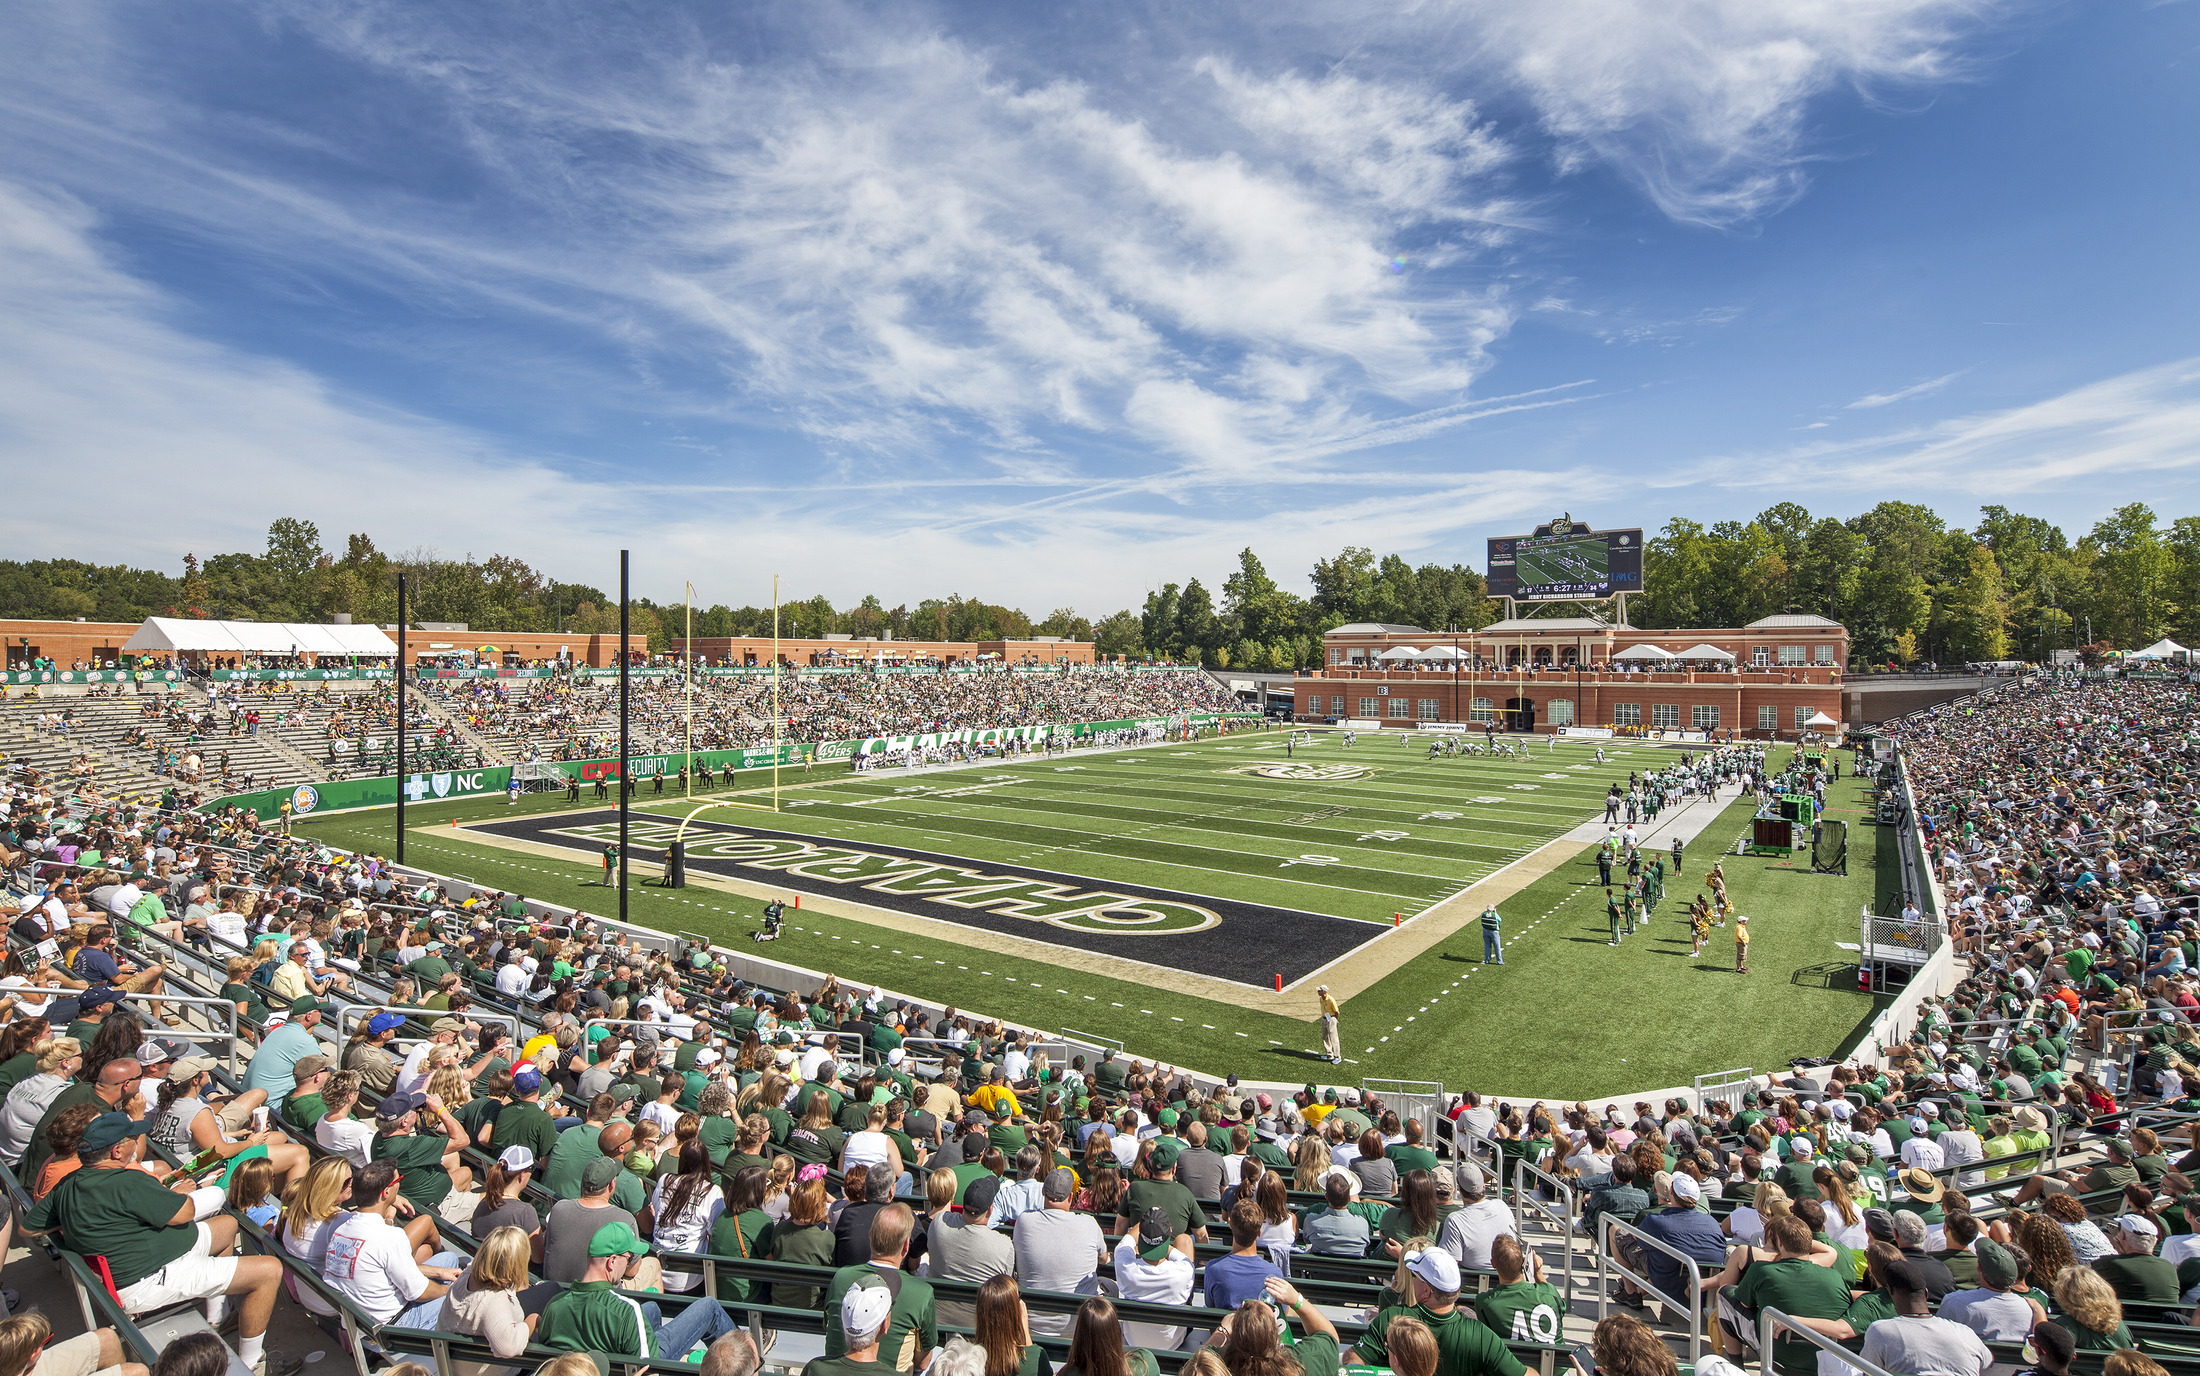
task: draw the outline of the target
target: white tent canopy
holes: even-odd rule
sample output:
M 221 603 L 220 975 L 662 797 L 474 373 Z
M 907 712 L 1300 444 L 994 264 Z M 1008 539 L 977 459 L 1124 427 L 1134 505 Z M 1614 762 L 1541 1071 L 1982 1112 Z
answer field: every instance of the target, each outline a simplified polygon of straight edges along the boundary
M 1420 658 L 1421 652 L 1415 647 L 1401 645 L 1390 648 L 1380 653 L 1378 658 L 1384 660 L 1402 660 Z
M 2167 658 L 2192 652 L 2167 637 L 2154 644 L 2125 656 L 2132 659 L 2148 659 Z
M 1661 661 L 1675 657 L 1658 646 L 1643 644 L 1615 654 L 1612 658 L 1617 661 L 1631 661 L 1638 660 Z
M 1818 730 L 1841 727 L 1841 723 L 1821 710 L 1815 713 L 1805 724 L 1807 729 Z
M 1465 657 L 1464 653 L 1452 646 L 1446 645 L 1433 646 L 1419 657 L 1426 660 L 1440 659 L 1445 660 L 1459 659 Z
M 1706 644 L 1699 644 L 1676 654 L 1672 657 L 1684 660 L 1714 660 L 1732 662 L 1736 659 L 1733 654 Z
M 127 653 L 300 654 L 382 657 L 395 656 L 398 648 L 389 636 L 373 625 L 324 625 L 308 623 L 267 623 L 149 617 L 121 648 Z

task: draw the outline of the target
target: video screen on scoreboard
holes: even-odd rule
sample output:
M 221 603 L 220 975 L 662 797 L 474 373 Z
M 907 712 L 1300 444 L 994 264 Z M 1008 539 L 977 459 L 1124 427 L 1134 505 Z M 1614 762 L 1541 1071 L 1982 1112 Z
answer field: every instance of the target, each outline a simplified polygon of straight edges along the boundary
M 1641 589 L 1641 530 L 1588 531 L 1563 518 L 1538 528 L 1532 536 L 1491 539 L 1489 543 L 1488 595 L 1526 601 L 1549 601 L 1602 599 Z

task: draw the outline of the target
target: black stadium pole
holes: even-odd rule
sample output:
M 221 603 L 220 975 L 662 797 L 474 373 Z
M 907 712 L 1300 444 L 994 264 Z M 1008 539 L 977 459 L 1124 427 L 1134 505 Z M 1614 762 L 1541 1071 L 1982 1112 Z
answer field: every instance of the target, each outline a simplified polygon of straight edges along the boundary
M 406 735 L 405 727 L 407 634 L 407 576 L 401 570 L 397 576 L 398 659 L 396 677 L 396 704 L 397 726 L 396 766 L 397 779 L 395 861 L 402 866 L 405 860 L 405 811 Z
M 619 918 L 623 925 L 627 920 L 629 856 L 629 722 L 628 699 L 629 673 L 629 551 L 622 549 L 620 563 L 620 637 L 619 686 L 620 711 L 619 810 Z

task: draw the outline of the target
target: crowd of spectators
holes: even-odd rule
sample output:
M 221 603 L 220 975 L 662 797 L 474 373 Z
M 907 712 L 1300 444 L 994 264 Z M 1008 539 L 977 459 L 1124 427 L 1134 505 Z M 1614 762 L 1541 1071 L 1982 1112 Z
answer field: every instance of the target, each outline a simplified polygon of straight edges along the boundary
M 2194 921 L 2195 720 L 2190 695 L 2168 685 L 2034 682 L 1897 726 L 1938 893 L 1968 971 L 1884 1054 L 1797 1071 L 1739 1100 L 1606 1111 L 1458 1097 L 1437 1143 L 1413 1115 L 1349 1087 L 1263 1092 L 1116 1055 L 1063 1058 L 1038 1037 L 951 1007 L 939 1013 L 832 979 L 800 991 L 749 986 L 714 953 L 654 950 L 585 917 L 548 922 L 520 895 L 451 891 L 257 823 L 68 795 L 27 779 L 1 790 L 0 865 L 20 899 L 0 1001 L 0 1149 L 34 1204 L 22 1222 L 110 1265 L 125 1309 L 207 1297 L 250 1365 L 295 1370 L 263 1348 L 288 1257 L 379 1324 L 462 1332 L 512 1361 L 529 1348 L 675 1357 L 697 1349 L 734 1376 L 757 1361 L 726 1312 L 744 1302 L 823 1310 L 827 1347 L 811 1376 L 857 1376 L 863 1364 L 1033 1376 L 1040 1340 L 1065 1339 L 1080 1372 L 1147 1376 L 1195 1344 L 1228 1376 L 1284 1376 L 1279 1351 L 1314 1376 L 1354 1359 L 1420 1376 L 1522 1376 L 1508 1343 L 1555 1343 L 1580 1295 L 1563 1293 L 1521 1229 L 1516 1165 L 1531 1192 L 1574 1199 L 1589 1246 L 1613 1245 L 1650 1287 L 1622 1283 L 1594 1350 L 1624 1376 L 1672 1370 L 1645 1310 L 1703 1278 L 1728 1352 L 1755 1342 L 1752 1314 L 1770 1306 L 1898 1373 L 1983 1376 L 1997 1346 L 2028 1342 L 2050 1374 L 2082 1352 L 2109 1352 L 2116 1376 L 2150 1376 L 2134 1332 L 2199 1300 L 2200 928 Z M 179 979 L 161 938 L 222 957 L 251 1062 L 233 1083 L 158 1020 Z M 1384 1288 L 1349 1343 L 1287 1274 L 1289 1254 L 1365 1263 Z M 700 1302 L 697 1253 L 831 1268 L 779 1283 L 719 1277 L 719 1303 Z M 1816 1350 L 1788 1337 L 1771 1354 L 1782 1371 L 1814 1368 Z M 282 1255 L 231 1255 L 245 1224 L 266 1229 Z M 1085 1296 L 1075 1313 L 1030 1312 L 1028 1291 Z M 1169 1323 L 1139 1302 L 1229 1311 Z M 1687 1260 L 1604 1229 L 1619 1219 Z M 2058 1141 L 2074 1169 L 2040 1168 Z
M 979 729 L 1009 728 L 1238 710 L 1241 703 L 1203 670 L 1066 668 L 1037 672 L 1002 669 L 942 670 L 920 672 L 785 671 L 776 689 L 782 739 L 805 743 Z M 617 680 L 600 677 L 591 679 L 426 681 L 421 687 L 472 729 L 499 743 L 518 759 L 586 759 L 616 752 L 618 724 Z M 628 728 L 633 749 L 640 751 L 709 750 L 741 749 L 772 743 L 775 686 L 769 676 L 703 676 L 693 680 L 692 708 L 686 679 L 661 677 L 632 680 Z

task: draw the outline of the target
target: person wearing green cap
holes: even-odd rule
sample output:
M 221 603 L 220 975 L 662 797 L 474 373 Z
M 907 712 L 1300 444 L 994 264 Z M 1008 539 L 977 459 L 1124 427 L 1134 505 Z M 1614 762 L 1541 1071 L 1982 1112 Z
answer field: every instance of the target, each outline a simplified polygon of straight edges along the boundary
M 1208 1220 L 1201 1206 L 1188 1189 L 1174 1179 L 1175 1151 L 1163 1151 L 1157 1142 L 1141 1152 L 1141 1164 L 1145 1173 L 1133 1182 L 1124 1193 L 1116 1221 L 1115 1232 L 1127 1232 L 1136 1220 L 1143 1219 L 1149 1209 L 1159 1208 L 1166 1222 L 1169 1236 L 1188 1234 L 1201 1242 L 1208 1241 Z
M 1990 1238 L 1980 1238 L 1974 1248 L 1979 1280 L 1978 1288 L 1954 1291 L 1943 1298 L 1937 1311 L 1940 1317 L 1968 1326 L 1989 1342 L 2020 1342 L 2029 1336 L 2034 1326 L 2046 1318 L 2044 1307 L 2029 1295 L 2013 1294 L 2013 1287 L 2020 1281 L 2022 1269 L 2011 1251 Z
M 580 1281 L 569 1284 L 543 1307 L 535 1342 L 554 1350 L 679 1361 L 698 1344 L 706 1346 L 737 1326 L 723 1305 L 700 1298 L 666 1322 L 656 1301 L 637 1302 L 616 1288 L 649 1248 L 626 1222 L 615 1221 L 599 1227 L 588 1243 L 588 1266 Z

